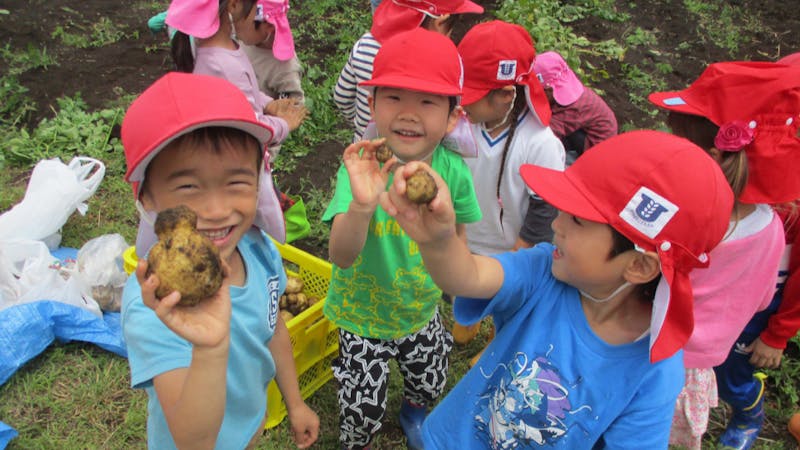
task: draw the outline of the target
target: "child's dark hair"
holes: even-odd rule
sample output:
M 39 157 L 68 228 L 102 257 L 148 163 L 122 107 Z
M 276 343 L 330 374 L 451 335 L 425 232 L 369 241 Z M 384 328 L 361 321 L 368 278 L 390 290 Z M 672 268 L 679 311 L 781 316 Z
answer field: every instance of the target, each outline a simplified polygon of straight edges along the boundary
M 444 28 L 447 32 L 451 32 L 462 20 L 464 14 L 450 14 L 447 18 L 443 19 L 439 24 L 439 26 Z M 435 17 L 425 14 L 422 22 L 419 26 L 426 29 L 430 29 L 433 21 L 437 20 Z
M 500 168 L 496 188 L 496 197 L 500 200 L 500 189 L 505 169 L 505 164 L 510 147 L 516 131 L 519 115 L 524 111 L 527 106 L 525 87 L 521 85 L 515 85 L 516 93 L 514 103 L 507 119 L 510 123 L 502 154 Z M 494 89 L 488 95 L 495 95 L 502 89 Z M 501 207 L 500 216 L 500 221 L 502 224 L 503 214 L 503 210 Z
M 259 174 L 261 165 L 263 161 L 263 153 L 261 144 L 254 136 L 244 131 L 235 128 L 220 126 L 212 126 L 208 127 L 202 127 L 182 135 L 176 138 L 168 144 L 162 151 L 176 147 L 189 146 L 194 148 L 201 147 L 205 147 L 209 148 L 217 155 L 222 154 L 226 149 L 233 148 L 253 148 L 256 152 L 256 167 Z M 147 176 L 152 165 L 148 165 L 145 173 L 143 189 L 146 185 Z
M 612 248 L 608 258 L 609 260 L 627 251 L 635 249 L 635 244 L 629 239 L 612 227 Z M 636 291 L 640 298 L 649 301 L 653 301 L 655 296 L 655 292 L 662 275 L 659 273 L 654 279 L 646 283 L 642 284 L 636 286 Z
M 670 111 L 668 118 L 668 125 L 674 134 L 685 138 L 707 151 L 715 147 L 714 140 L 719 130 L 718 126 L 706 118 L 701 116 L 687 114 Z M 745 150 L 735 152 L 721 151 L 718 162 L 734 194 L 734 198 L 738 199 L 747 184 L 749 172 Z
M 186 34 L 180 31 L 176 31 L 171 40 L 171 54 L 177 70 L 181 72 L 192 73 L 194 69 L 194 57 L 192 53 L 191 46 L 190 37 Z M 228 0 L 219 0 L 219 12 L 220 24 L 224 20 L 228 20 L 227 15 L 227 10 Z M 244 7 L 245 14 L 249 14 L 256 0 L 241 0 Z

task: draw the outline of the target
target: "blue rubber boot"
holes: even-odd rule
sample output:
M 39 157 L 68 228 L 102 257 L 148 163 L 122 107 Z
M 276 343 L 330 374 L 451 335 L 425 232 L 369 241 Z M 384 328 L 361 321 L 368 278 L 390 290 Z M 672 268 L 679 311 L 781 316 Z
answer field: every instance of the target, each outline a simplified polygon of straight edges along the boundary
M 399 417 L 400 424 L 407 439 L 407 447 L 411 450 L 422 450 L 424 449 L 421 431 L 424 420 L 427 415 L 427 407 L 420 405 L 414 405 L 407 400 L 403 400 Z
M 726 450 L 746 450 L 751 448 L 754 444 L 762 428 L 764 420 L 763 398 L 764 390 L 764 379 L 767 376 L 758 372 L 755 376 L 761 383 L 761 388 L 759 392 L 757 400 L 751 405 L 746 408 L 740 410 L 734 409 L 731 419 L 724 433 L 720 436 L 718 448 Z

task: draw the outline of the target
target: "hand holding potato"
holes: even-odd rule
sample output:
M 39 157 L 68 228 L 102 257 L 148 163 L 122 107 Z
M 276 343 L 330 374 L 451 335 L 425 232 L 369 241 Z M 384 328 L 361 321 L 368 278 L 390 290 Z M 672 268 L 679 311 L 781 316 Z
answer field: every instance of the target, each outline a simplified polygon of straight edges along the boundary
M 376 151 L 384 143 L 386 139 L 377 139 L 373 141 L 362 141 L 352 144 L 345 149 L 343 160 L 349 176 L 353 198 L 350 208 L 356 208 L 365 212 L 373 212 L 377 206 L 380 194 L 385 191 L 386 184 L 396 159 L 391 159 L 381 166 L 376 157 Z

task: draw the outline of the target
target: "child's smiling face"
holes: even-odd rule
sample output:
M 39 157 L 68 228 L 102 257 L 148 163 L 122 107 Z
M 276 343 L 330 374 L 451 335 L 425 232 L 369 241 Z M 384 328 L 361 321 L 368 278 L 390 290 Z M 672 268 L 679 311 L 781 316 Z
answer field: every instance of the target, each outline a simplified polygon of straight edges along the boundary
M 450 112 L 450 100 L 448 96 L 387 87 L 376 88 L 375 94 L 369 101 L 372 114 L 379 136 L 387 138 L 387 144 L 401 161 L 427 159 L 446 134 L 453 129 L 458 119 L 458 112 L 455 108 Z
M 211 143 L 181 142 L 167 147 L 158 154 L 148 166 L 145 183 L 142 190 L 141 200 L 147 210 L 158 211 L 184 204 L 195 211 L 198 217 L 197 228 L 212 240 L 219 249 L 221 257 L 228 261 L 233 254 L 239 241 L 252 225 L 256 214 L 259 177 L 256 148 L 240 147 L 229 141 L 223 143 L 222 148 L 214 149 Z
M 551 225 L 554 232 L 554 244 L 556 248 L 553 255 L 552 273 L 555 278 L 597 298 L 605 298 L 626 281 L 623 276 L 627 260 L 619 255 L 610 258 L 613 243 L 612 230 L 609 225 L 580 218 L 561 211 Z

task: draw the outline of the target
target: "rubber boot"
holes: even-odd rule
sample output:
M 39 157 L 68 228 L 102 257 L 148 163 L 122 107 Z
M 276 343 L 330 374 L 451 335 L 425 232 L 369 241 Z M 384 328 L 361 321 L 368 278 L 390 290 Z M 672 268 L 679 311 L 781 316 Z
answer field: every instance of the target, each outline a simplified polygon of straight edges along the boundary
M 477 354 L 472 357 L 469 363 L 469 367 L 473 367 L 477 363 L 484 352 L 493 339 L 495 335 L 495 327 L 493 324 L 490 329 L 490 333 L 486 344 L 483 349 L 478 352 Z
M 413 404 L 407 400 L 404 399 L 400 410 L 399 421 L 402 429 L 407 439 L 407 448 L 411 450 L 422 450 L 424 449 L 421 431 L 424 420 L 427 415 L 427 410 L 426 406 Z
M 790 419 L 788 425 L 788 430 L 797 441 L 800 445 L 800 413 L 795 413 Z
M 727 450 L 733 449 L 740 450 L 750 449 L 753 445 L 760 432 L 763 425 L 764 419 L 763 399 L 764 393 L 764 380 L 767 376 L 762 373 L 756 373 L 754 376 L 761 384 L 757 399 L 753 404 L 743 409 L 738 410 L 734 408 L 733 414 L 725 431 L 719 439 L 719 448 Z

